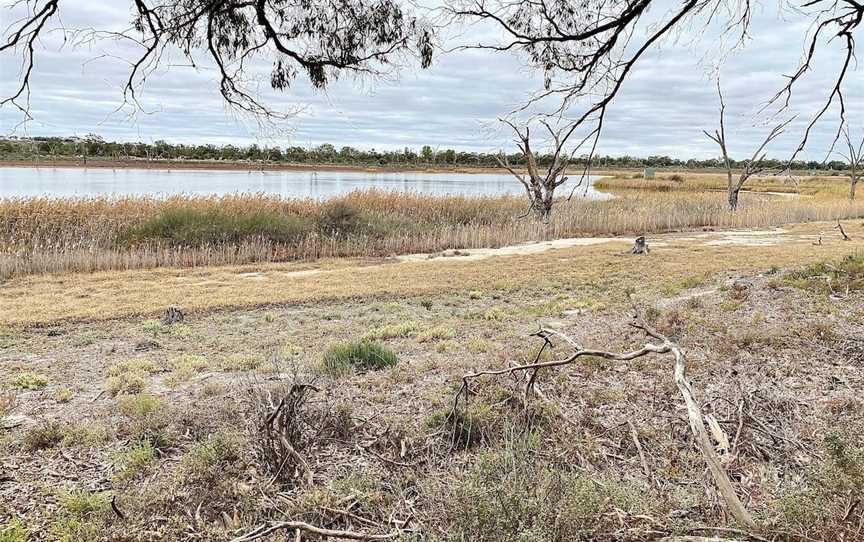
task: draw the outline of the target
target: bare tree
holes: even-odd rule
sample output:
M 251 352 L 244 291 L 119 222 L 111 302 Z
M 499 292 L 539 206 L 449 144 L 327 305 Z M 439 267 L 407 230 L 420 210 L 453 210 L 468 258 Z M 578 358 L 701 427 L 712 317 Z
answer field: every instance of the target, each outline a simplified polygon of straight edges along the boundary
M 26 120 L 30 119 L 30 84 L 41 39 L 54 30 L 63 31 L 63 40 L 88 45 L 100 39 L 134 43 L 141 53 L 129 61 L 130 69 L 123 90 L 123 105 L 132 105 L 135 111 L 141 110 L 138 96 L 142 85 L 172 51 L 179 50 L 195 68 L 200 64 L 199 52 L 206 56 L 219 75 L 219 89 L 226 102 L 237 110 L 262 118 L 284 118 L 288 114 L 270 109 L 249 87 L 249 63 L 259 57 L 272 61 L 269 85 L 276 90 L 285 91 L 302 72 L 315 88 L 323 88 L 343 73 L 381 76 L 400 59 L 412 54 L 418 56 L 423 67 L 431 64 L 433 32 L 430 26 L 408 13 L 397 0 L 308 0 L 300 3 L 281 0 L 129 0 L 134 15 L 131 28 L 120 32 L 98 30 L 98 21 L 90 29 L 66 29 L 61 19 L 64 0 L 15 0 L 9 3 L 17 18 L 0 33 L 0 54 L 19 55 L 21 64 L 17 83 L 8 96 L 0 96 L 0 106 L 9 105 L 18 108 Z
M 658 20 L 650 24 L 641 22 L 654 0 L 546 0 L 527 2 L 516 0 L 450 0 L 450 11 L 457 20 L 488 23 L 502 31 L 502 39 L 465 45 L 464 47 L 517 52 L 532 66 L 545 74 L 544 88 L 535 93 L 525 108 L 551 98 L 558 106 L 551 114 L 561 114 L 582 101 L 590 104 L 578 116 L 574 115 L 576 125 L 595 126 L 594 136 L 598 138 L 607 109 L 648 49 L 672 35 L 699 36 L 709 25 L 718 24 L 723 28 L 723 36 L 733 37 L 736 46 L 745 43 L 750 37 L 752 10 L 751 0 L 732 2 L 725 0 L 682 0 L 670 9 L 664 7 Z M 810 0 L 796 7 L 796 12 L 811 21 L 811 30 L 805 38 L 806 52 L 799 66 L 764 108 L 778 115 L 788 108 L 793 91 L 813 68 L 817 50 L 825 46 L 827 36 L 846 49 L 838 65 L 823 106 L 813 117 L 789 161 L 803 149 L 815 124 L 836 104 L 839 111 L 839 126 L 834 142 L 840 137 L 840 130 L 845 122 L 844 90 L 855 53 L 854 33 L 864 26 L 864 4 L 859 0 Z
M 737 211 L 740 192 L 745 183 L 753 176 L 761 173 L 768 169 L 765 163 L 765 150 L 774 139 L 783 133 L 784 129 L 793 119 L 791 118 L 775 126 L 753 153 L 750 159 L 746 160 L 737 179 L 733 179 L 733 173 L 732 162 L 729 155 L 725 130 L 725 105 L 720 84 L 718 79 L 717 87 L 719 99 L 719 128 L 715 130 L 713 134 L 703 129 L 703 133 L 718 145 L 721 151 L 727 176 L 727 198 L 730 211 Z
M 864 164 L 864 134 L 856 147 L 847 126 L 843 133 L 847 150 L 845 153 L 839 153 L 850 165 L 850 187 L 849 196 L 850 200 L 855 200 L 859 172 Z
M 527 214 L 532 213 L 547 223 L 551 217 L 557 188 L 568 182 L 567 169 L 580 145 L 575 146 L 571 151 L 565 150 L 565 145 L 572 132 L 572 127 L 554 128 L 544 120 L 540 121 L 549 133 L 551 159 L 548 167 L 544 168 L 539 165 L 530 141 L 531 137 L 530 124 L 521 128 L 509 120 L 499 119 L 514 131 L 518 139 L 515 141 L 526 164 L 526 172 L 518 171 L 510 164 L 506 154 L 501 151 L 497 157 L 498 163 L 516 177 L 525 189 L 529 202 L 529 208 Z M 583 171 L 579 181 L 571 193 L 584 183 L 587 171 Z

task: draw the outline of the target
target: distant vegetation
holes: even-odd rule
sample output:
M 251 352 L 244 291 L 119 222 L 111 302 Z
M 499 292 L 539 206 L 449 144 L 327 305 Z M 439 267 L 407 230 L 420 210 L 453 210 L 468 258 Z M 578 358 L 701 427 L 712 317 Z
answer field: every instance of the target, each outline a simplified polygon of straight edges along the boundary
M 67 138 L 45 137 L 0 139 L 0 160 L 60 160 L 64 159 L 133 160 L 179 160 L 248 161 L 293 164 L 327 164 L 353 166 L 434 167 L 499 167 L 496 153 L 481 153 L 442 149 L 427 145 L 418 150 L 406 147 L 402 150 L 357 149 L 349 146 L 337 147 L 329 143 L 308 148 L 293 146 L 283 148 L 253 145 L 245 147 L 230 145 L 173 145 L 161 140 L 153 143 L 123 143 L 106 141 L 95 134 L 82 138 Z M 668 156 L 629 157 L 594 156 L 593 168 L 640 168 L 644 167 L 698 169 L 723 167 L 722 158 L 702 160 L 673 158 Z M 843 171 L 849 166 L 843 161 L 818 162 L 820 161 L 793 161 L 792 170 Z M 514 166 L 525 166 L 525 157 L 519 153 L 507 154 L 508 162 Z M 786 163 L 781 159 L 767 159 L 764 163 L 767 168 L 779 169 Z M 542 155 L 538 157 L 539 164 L 548 166 L 554 158 L 550 155 Z M 575 157 L 572 162 L 574 167 L 584 166 L 585 157 Z M 733 159 L 730 164 L 736 169 L 744 163 Z

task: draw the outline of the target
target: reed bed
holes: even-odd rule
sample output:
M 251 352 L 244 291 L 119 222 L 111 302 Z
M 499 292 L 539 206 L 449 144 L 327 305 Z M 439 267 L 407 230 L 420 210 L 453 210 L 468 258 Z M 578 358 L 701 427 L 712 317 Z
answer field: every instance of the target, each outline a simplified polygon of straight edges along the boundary
M 578 236 L 639 234 L 710 228 L 745 228 L 775 226 L 790 223 L 864 217 L 864 204 L 837 198 L 803 198 L 792 200 L 746 194 L 737 213 L 728 213 L 724 194 L 704 193 L 624 191 L 619 197 L 606 201 L 577 200 L 559 203 L 550 224 L 519 216 L 525 211 L 523 199 L 515 197 L 440 197 L 369 190 L 323 201 L 308 199 L 289 199 L 257 194 L 205 197 L 180 196 L 162 199 L 148 197 L 67 199 L 34 198 L 0 200 L 0 279 L 38 273 L 82 272 L 159 267 L 187 267 L 319 259 L 329 257 L 383 256 L 509 245 L 523 242 Z

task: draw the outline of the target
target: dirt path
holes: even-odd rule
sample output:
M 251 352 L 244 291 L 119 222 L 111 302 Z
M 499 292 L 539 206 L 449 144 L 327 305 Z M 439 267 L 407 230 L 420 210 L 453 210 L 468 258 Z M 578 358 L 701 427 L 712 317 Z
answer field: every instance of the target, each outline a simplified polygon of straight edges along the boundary
M 51 325 L 66 320 L 97 320 L 159 314 L 168 306 L 178 305 L 190 311 L 209 311 L 226 308 L 327 302 L 347 299 L 392 298 L 481 289 L 508 291 L 524 285 L 527 277 L 534 281 L 572 283 L 607 282 L 641 276 L 645 285 L 663 289 L 665 284 L 697 275 L 760 271 L 774 266 L 793 265 L 843 256 L 864 248 L 864 227 L 850 222 L 846 227 L 852 241 L 841 241 L 828 222 L 788 226 L 784 229 L 666 234 L 648 238 L 652 253 L 646 257 L 624 256 L 634 239 L 628 237 L 566 239 L 508 247 L 406 256 L 383 261 L 337 260 L 311 265 L 294 263 L 186 269 L 160 269 L 16 278 L 0 286 L 0 325 L 17 326 Z M 824 235 L 822 246 L 813 244 L 822 231 Z

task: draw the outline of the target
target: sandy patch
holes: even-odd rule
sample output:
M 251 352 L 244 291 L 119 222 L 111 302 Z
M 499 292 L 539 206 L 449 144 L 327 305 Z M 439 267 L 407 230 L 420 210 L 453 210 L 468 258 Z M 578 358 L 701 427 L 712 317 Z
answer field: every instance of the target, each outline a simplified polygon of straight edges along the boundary
M 466 250 L 447 251 L 443 253 L 427 254 L 416 254 L 399 256 L 395 258 L 401 262 L 424 261 L 446 258 L 456 258 L 467 261 L 474 261 L 496 256 L 527 255 L 539 253 L 552 249 L 597 245 L 606 243 L 619 242 L 630 244 L 634 242 L 634 238 L 614 237 L 592 237 L 590 238 L 572 238 L 508 246 L 497 248 L 482 248 Z

